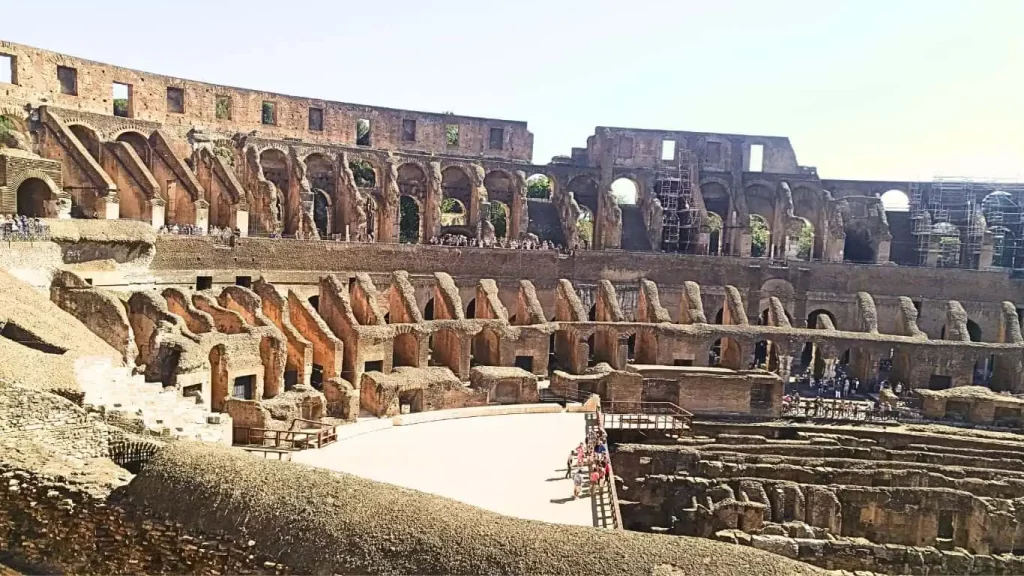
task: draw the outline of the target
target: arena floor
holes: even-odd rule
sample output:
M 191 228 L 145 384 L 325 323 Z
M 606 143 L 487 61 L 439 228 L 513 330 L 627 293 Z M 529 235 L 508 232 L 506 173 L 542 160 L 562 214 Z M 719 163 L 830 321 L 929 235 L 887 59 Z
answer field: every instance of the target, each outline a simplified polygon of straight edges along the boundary
M 320 450 L 310 450 L 295 454 L 293 461 L 357 475 L 447 497 L 506 515 L 561 524 L 593 525 L 593 515 L 589 497 L 572 501 L 572 481 L 564 479 L 566 456 L 584 437 L 584 415 L 561 413 L 557 414 L 528 414 L 478 417 L 394 427 L 346 439 Z

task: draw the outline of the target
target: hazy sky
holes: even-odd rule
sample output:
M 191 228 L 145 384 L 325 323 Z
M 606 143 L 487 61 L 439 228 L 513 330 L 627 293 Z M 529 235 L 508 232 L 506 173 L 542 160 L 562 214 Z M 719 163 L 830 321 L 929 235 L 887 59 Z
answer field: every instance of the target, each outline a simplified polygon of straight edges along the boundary
M 144 70 L 223 84 L 358 103 L 528 121 L 535 138 L 535 162 L 543 163 L 584 143 L 597 125 L 790 136 L 801 165 L 817 166 L 822 178 L 929 179 L 935 175 L 1014 178 L 1024 171 L 1024 0 L 755 1 L 523 0 L 502 3 L 473 0 L 361 2 L 308 0 L 304 2 L 197 0 L 126 2 L 67 0 L 1 0 L 0 38 Z

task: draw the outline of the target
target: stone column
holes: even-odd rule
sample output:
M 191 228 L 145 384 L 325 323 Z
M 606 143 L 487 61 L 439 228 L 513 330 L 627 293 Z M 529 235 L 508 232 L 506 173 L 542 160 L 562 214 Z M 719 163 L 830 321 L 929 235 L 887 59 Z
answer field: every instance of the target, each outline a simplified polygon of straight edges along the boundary
M 208 232 L 209 222 L 209 202 L 203 199 L 200 199 L 195 202 L 195 226 L 201 230 L 204 235 Z
M 784 385 L 788 384 L 791 374 L 793 357 L 789 355 L 780 355 L 778 357 L 778 365 L 777 374 L 783 381 Z
M 247 203 L 241 202 L 233 206 L 234 210 L 232 222 L 232 226 L 239 231 L 239 237 L 248 237 L 249 217 L 248 207 Z
M 163 199 L 157 196 L 150 200 L 150 209 L 152 225 L 154 229 L 159 229 L 165 225 L 165 203 Z
M 484 183 L 486 173 L 483 167 L 479 164 L 474 164 L 470 166 L 471 178 L 471 195 L 467 224 L 470 228 L 474 228 L 479 224 L 481 217 L 481 210 L 487 207 L 481 205 L 488 202 L 488 197 L 487 190 Z
M 103 208 L 103 219 L 119 219 L 119 199 L 117 196 L 116 192 L 113 191 L 106 196 L 99 199 L 100 206 Z
M 877 252 L 876 263 L 884 263 L 889 262 L 890 258 L 891 242 L 891 236 L 889 236 L 880 240 Z

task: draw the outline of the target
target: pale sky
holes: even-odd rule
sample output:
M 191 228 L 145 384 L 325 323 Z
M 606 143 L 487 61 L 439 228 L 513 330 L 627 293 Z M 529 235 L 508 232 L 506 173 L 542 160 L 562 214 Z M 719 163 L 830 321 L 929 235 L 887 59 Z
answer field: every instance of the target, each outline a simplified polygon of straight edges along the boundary
M 816 166 L 823 178 L 928 180 L 937 175 L 1024 179 L 1024 0 L 703 1 L 525 0 L 498 3 L 479 0 L 361 2 L 308 0 L 303 2 L 211 0 L 124 2 L 65 0 L 1 0 L 0 38 L 147 71 L 229 85 L 357 103 L 528 121 L 535 138 L 534 162 L 543 163 L 584 143 L 597 125 L 789 136 L 801 165 Z

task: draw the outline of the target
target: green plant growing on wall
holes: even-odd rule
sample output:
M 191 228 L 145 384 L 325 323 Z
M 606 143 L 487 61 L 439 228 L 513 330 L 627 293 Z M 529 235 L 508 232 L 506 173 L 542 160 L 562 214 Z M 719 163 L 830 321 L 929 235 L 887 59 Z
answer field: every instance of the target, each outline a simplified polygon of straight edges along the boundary
M 762 219 L 752 215 L 750 218 L 751 240 L 751 257 L 763 257 L 767 252 L 767 248 L 770 237 L 770 234 L 766 222 Z
M 552 186 L 549 178 L 543 175 L 537 175 L 527 180 L 527 197 L 537 199 L 549 199 L 552 191 Z

